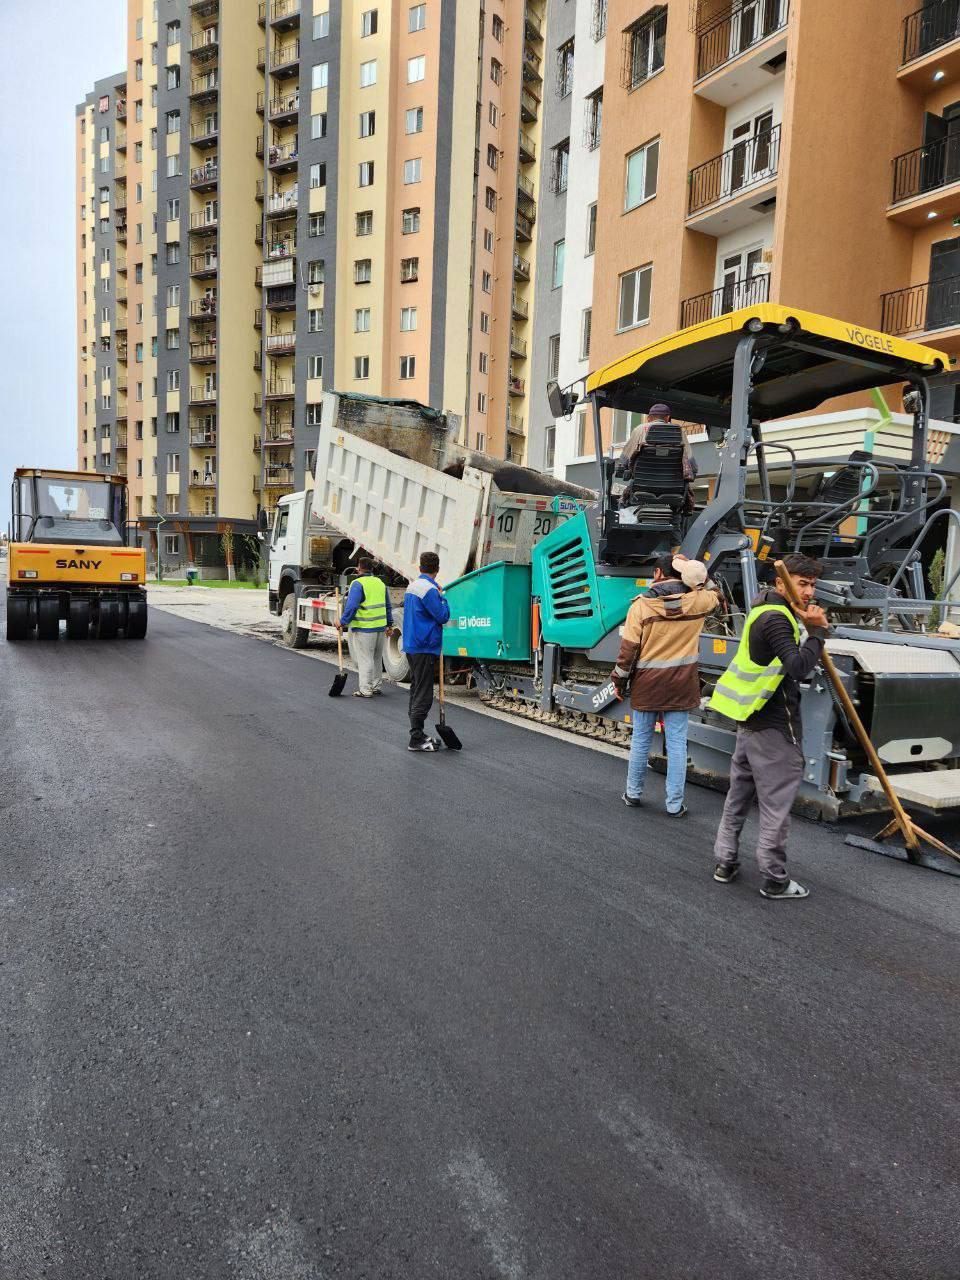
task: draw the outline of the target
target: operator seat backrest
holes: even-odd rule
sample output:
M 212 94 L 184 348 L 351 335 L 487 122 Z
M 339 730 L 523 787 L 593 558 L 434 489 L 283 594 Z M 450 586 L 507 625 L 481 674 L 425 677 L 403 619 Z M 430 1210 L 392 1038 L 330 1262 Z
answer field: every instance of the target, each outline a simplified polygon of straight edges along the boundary
M 647 495 L 655 499 L 669 500 L 682 500 L 686 492 L 686 483 L 683 472 L 684 440 L 680 427 L 670 424 L 654 424 L 649 428 L 643 445 L 636 455 L 633 463 L 631 485 L 632 494 L 639 496 L 641 503 Z
M 863 485 L 864 469 L 859 465 L 843 467 L 823 483 L 816 495 L 816 500 L 832 507 L 850 501 L 859 495 Z M 853 450 L 849 456 L 848 462 L 855 464 L 871 461 L 871 454 L 862 450 Z

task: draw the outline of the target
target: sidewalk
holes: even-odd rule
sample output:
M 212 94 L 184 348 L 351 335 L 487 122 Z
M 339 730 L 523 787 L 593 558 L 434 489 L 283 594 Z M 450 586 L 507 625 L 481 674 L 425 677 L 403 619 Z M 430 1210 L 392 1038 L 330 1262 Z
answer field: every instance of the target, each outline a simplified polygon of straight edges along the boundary
M 268 612 L 268 593 L 266 588 L 230 591 L 192 586 L 149 585 L 147 589 L 149 608 L 156 608 L 224 630 L 268 640 L 279 640 L 282 630 L 281 620 Z

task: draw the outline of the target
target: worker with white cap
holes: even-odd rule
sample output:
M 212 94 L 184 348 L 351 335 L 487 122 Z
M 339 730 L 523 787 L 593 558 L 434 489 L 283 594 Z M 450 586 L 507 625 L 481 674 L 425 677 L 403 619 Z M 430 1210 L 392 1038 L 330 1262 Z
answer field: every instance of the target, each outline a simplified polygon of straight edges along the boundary
M 613 676 L 620 698 L 629 694 L 632 713 L 632 742 L 623 802 L 630 807 L 640 807 L 653 733 L 658 719 L 662 719 L 667 760 L 666 807 L 669 816 L 680 818 L 688 813 L 684 801 L 687 761 L 687 739 L 689 712 L 700 704 L 699 638 L 707 618 L 717 609 L 721 597 L 709 582 L 705 564 L 673 553 L 661 556 L 654 571 L 653 585 L 633 601 L 621 632 L 621 644 Z

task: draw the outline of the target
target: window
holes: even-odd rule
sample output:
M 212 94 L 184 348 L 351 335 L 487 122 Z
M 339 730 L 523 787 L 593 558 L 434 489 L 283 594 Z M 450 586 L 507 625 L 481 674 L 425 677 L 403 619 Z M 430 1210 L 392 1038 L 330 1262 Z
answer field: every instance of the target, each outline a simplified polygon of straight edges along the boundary
M 400 369 L 399 376 L 401 380 L 411 379 L 415 377 L 415 355 L 400 356 Z
M 166 42 L 168 46 L 179 44 L 181 39 L 181 25 L 178 19 L 167 23 L 166 28 Z
M 322 417 L 322 404 L 315 402 L 305 404 L 305 425 L 316 426 L 321 425 Z
M 480 352 L 478 359 L 478 369 L 481 374 L 486 374 L 488 371 L 488 354 L 485 352 Z
M 485 191 L 485 206 L 488 211 L 492 212 L 496 212 L 497 204 L 497 194 L 495 189 L 491 187 L 487 187 Z
M 308 322 L 307 328 L 309 333 L 318 333 L 323 331 L 323 308 L 309 308 L 307 312 Z
M 314 90 L 328 87 L 328 63 L 324 62 L 313 65 L 312 70 L 311 86 Z
M 413 306 L 401 308 L 400 323 L 400 330 L 403 332 L 409 332 L 417 330 L 417 308 Z
M 142 122 L 143 116 L 143 99 L 135 100 L 135 122 Z
M 317 189 L 326 186 L 326 163 L 315 163 L 310 165 L 309 176 L 311 189 Z
M 419 55 L 408 59 L 407 64 L 407 84 L 416 83 L 425 79 L 425 55 Z
M 110 134 L 108 125 L 101 125 L 99 131 L 99 141 L 102 143 L 108 142 Z
M 644 145 L 628 155 L 626 161 L 625 194 L 625 212 L 633 209 L 655 196 L 657 192 L 658 164 L 659 160 L 659 138 Z
M 137 59 L 135 62 L 135 81 L 142 81 L 143 77 L 143 63 L 142 59 Z
M 167 454 L 166 460 L 167 464 L 166 469 L 168 474 L 179 474 L 180 470 L 180 454 Z
M 110 188 L 105 186 L 100 188 L 99 192 L 99 196 L 101 203 L 108 203 L 110 198 Z
M 502 18 L 498 15 L 494 15 L 492 19 L 492 29 L 491 33 L 494 39 L 499 43 L 503 43 L 504 25 Z
M 478 392 L 477 399 L 477 408 L 479 413 L 484 414 L 486 413 L 487 405 L 487 395 L 483 392 Z
M 364 380 L 369 378 L 369 356 L 354 356 L 354 377 L 358 380 Z
M 372 259 L 361 259 L 354 262 L 354 282 L 358 284 L 370 283 L 372 278 Z
M 324 235 L 325 231 L 325 212 L 309 215 L 308 230 L 308 235 L 312 237 L 316 237 Z
M 560 338 L 560 334 L 554 334 L 549 337 L 548 342 L 548 380 L 557 380 L 559 376 Z
M 135 343 L 135 363 L 142 363 L 144 358 L 144 346 L 142 342 Z
M 480 331 L 485 334 L 490 334 L 490 318 L 489 313 L 481 312 L 480 315 Z
M 359 121 L 359 136 L 362 138 L 372 137 L 375 133 L 375 111 L 365 111 L 360 114 Z
M 369 87 L 377 83 L 377 61 L 374 59 L 360 64 L 360 87 Z
M 596 242 L 597 212 L 597 203 L 595 202 L 588 206 L 587 226 L 585 256 L 590 256 L 595 252 Z
M 314 15 L 313 24 L 313 39 L 319 39 L 329 36 L 329 11 Z
M 167 433 L 179 433 L 180 429 L 180 416 L 179 412 L 168 412 L 165 416 L 165 424 Z
M 406 110 L 405 117 L 405 130 L 406 134 L 410 135 L 422 132 L 423 128 L 423 107 L 414 107 Z
M 561 287 L 563 283 L 565 252 L 565 239 L 554 243 L 553 252 L 553 262 L 552 287 L 557 288 Z
M 419 207 L 402 210 L 402 234 L 410 234 L 419 232 L 420 228 L 420 211 Z
M 325 279 L 325 260 L 313 260 L 308 262 L 307 267 L 307 282 L 312 285 L 319 284 L 323 284 Z
M 551 154 L 551 169 L 550 180 L 551 190 L 558 195 L 566 192 L 568 184 L 570 144 L 569 139 L 565 140 L 553 147 Z
M 173 284 L 166 287 L 166 306 L 169 308 L 180 306 L 180 285 Z
M 482 291 L 488 294 L 492 292 L 492 274 L 484 269 L 481 276 L 481 285 Z
M 311 139 L 324 139 L 327 135 L 327 112 L 311 114 Z
M 307 375 L 308 379 L 321 379 L 323 375 L 323 357 L 319 354 L 310 354 L 307 360 Z
M 135 440 L 143 440 L 143 421 L 138 419 L 135 423 Z
M 485 447 L 485 434 L 481 432 L 476 432 L 476 449 L 482 452 Z
M 368 37 L 377 33 L 378 27 L 378 11 L 375 9 L 361 13 L 361 38 Z
M 575 436 L 576 442 L 576 455 L 579 457 L 587 456 L 587 415 L 586 411 L 581 411 L 576 416 Z
M 179 219 L 180 213 L 180 202 L 179 198 L 172 198 L 167 201 L 166 206 L 166 217 L 167 221 L 173 221 Z
M 574 59 L 574 41 L 572 38 L 560 46 L 557 52 L 557 81 L 556 86 L 557 96 L 562 99 L 571 93 L 573 85 Z
M 101 401 L 101 406 L 103 409 L 107 409 L 111 408 L 111 397 L 110 393 L 103 393 Z
M 356 214 L 356 236 L 364 236 L 372 234 L 373 230 L 373 211 L 361 211 Z
M 180 260 L 180 245 L 178 241 L 165 245 L 165 260 L 167 265 L 176 265 Z
M 407 185 L 418 183 L 421 181 L 422 166 L 422 159 L 419 157 L 404 161 L 403 174 L 403 182 Z
M 179 88 L 181 81 L 181 71 L 179 66 L 167 67 L 167 72 L 166 76 L 167 82 L 167 91 L 173 91 Z
M 426 3 L 420 3 L 410 7 L 408 17 L 408 31 L 411 32 L 423 31 L 426 27 Z
M 495 171 L 498 169 L 499 157 L 499 152 L 497 147 L 492 144 L 488 144 L 487 149 L 487 162 L 488 166 Z
M 371 322 L 371 309 L 367 307 L 355 309 L 354 324 L 354 331 L 357 333 L 366 333 L 370 332 Z
M 494 238 L 493 233 L 489 228 L 485 228 L 483 232 L 483 242 L 485 251 L 489 252 L 493 252 L 494 246 Z
M 624 330 L 647 322 L 649 317 L 652 271 L 652 264 L 622 274 L 619 278 L 618 330 Z
M 166 155 L 166 166 L 165 171 L 168 178 L 180 176 L 182 171 L 180 154 Z
M 624 87 L 631 90 L 636 88 L 664 66 L 667 23 L 667 6 L 659 6 L 647 13 L 624 31 L 624 54 L 622 80 Z
M 502 67 L 499 61 L 495 58 L 491 58 L 490 67 L 490 79 L 499 86 L 502 81 Z
M 551 425 L 546 428 L 545 433 L 545 467 L 548 472 L 553 470 L 555 463 L 556 431 L 556 425 Z
M 179 534 L 165 534 L 164 538 L 165 554 L 169 556 L 179 556 Z
M 592 308 L 586 308 L 582 311 L 581 322 L 580 345 L 580 360 L 588 360 L 590 355 L 592 316 Z
M 167 371 L 166 380 L 166 391 L 171 392 L 180 390 L 180 371 L 176 369 L 172 369 Z
M 488 117 L 490 125 L 494 128 L 498 128 L 500 115 L 499 109 L 495 103 L 491 101 L 488 105 Z
M 166 350 L 178 350 L 180 346 L 180 332 L 179 328 L 170 328 L 166 330 L 165 336 Z
M 304 469 L 306 474 L 313 475 L 316 469 L 316 449 L 308 449 L 304 451 Z
M 157 150 L 158 142 L 158 131 L 156 127 L 151 127 L 149 134 L 150 146 L 151 150 Z
M 635 427 L 642 423 L 642 414 L 624 410 L 615 410 L 613 414 L 611 439 L 613 444 L 624 445 Z
M 588 151 L 596 150 L 600 143 L 601 138 L 603 91 L 602 86 L 585 99 L 586 104 L 584 128 L 584 143 Z
M 400 266 L 400 279 L 402 283 L 413 282 L 418 281 L 419 263 L 419 257 L 410 257 L 401 259 Z
M 374 161 L 365 161 L 359 163 L 358 170 L 358 185 L 361 187 L 368 187 L 373 185 L 374 177 Z

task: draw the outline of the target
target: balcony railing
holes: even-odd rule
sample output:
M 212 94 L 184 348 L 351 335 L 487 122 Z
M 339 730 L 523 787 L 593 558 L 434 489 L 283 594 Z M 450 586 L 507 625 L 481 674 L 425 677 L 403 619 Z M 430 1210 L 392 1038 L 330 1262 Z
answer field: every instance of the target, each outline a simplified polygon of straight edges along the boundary
M 191 254 L 190 263 L 190 276 L 199 277 L 216 274 L 218 267 L 218 255 L 214 252 Z
M 525 393 L 525 380 L 511 374 L 509 378 L 509 394 L 515 396 L 523 396 Z
M 533 221 L 518 211 L 516 217 L 516 233 L 518 239 L 527 242 L 532 241 L 533 231 Z
M 206 428 L 199 429 L 192 428 L 189 435 L 189 442 L 191 447 L 215 447 L 217 442 L 217 434 L 216 429 Z
M 512 434 L 519 435 L 523 435 L 525 431 L 525 423 L 523 418 L 508 412 L 506 421 L 507 431 Z
M 256 329 L 262 329 L 263 317 L 263 313 L 262 308 L 257 308 L 254 310 L 253 327 Z
M 118 152 L 126 152 L 127 148 L 127 135 L 126 130 L 118 126 L 116 132 L 115 147 Z
M 960 135 L 952 134 L 896 157 L 893 163 L 893 189 L 892 204 L 905 201 L 960 180 Z
M 115 444 L 117 449 L 126 449 L 127 447 L 128 434 L 126 429 L 118 428 Z
M 267 162 L 269 167 L 279 170 L 295 168 L 298 156 L 298 147 L 296 142 L 282 145 L 272 144 L 267 148 Z
M 697 80 L 705 77 L 781 30 L 787 25 L 789 17 L 789 0 L 745 0 L 742 4 L 707 23 L 697 34 Z
M 273 333 L 265 335 L 264 343 L 267 354 L 281 354 L 294 352 L 296 343 L 296 335 L 294 331 L 287 332 Z
M 190 85 L 190 99 L 197 100 L 217 96 L 219 85 L 219 71 L 215 69 L 191 78 Z
M 190 175 L 190 186 L 194 189 L 210 188 L 216 185 L 218 181 L 218 162 L 214 161 L 204 165 L 191 168 Z
M 529 315 L 529 303 L 525 300 L 520 298 L 515 290 L 512 295 L 512 310 L 515 317 L 526 319 Z
M 268 110 L 268 118 L 275 123 L 282 123 L 298 115 L 300 102 L 299 93 L 295 92 L 280 97 L 276 97 L 270 100 Z
M 265 292 L 265 304 L 268 308 L 283 309 L 287 310 L 296 308 L 296 298 L 297 290 L 295 285 L 287 285 L 268 288 Z
M 752 306 L 769 301 L 770 274 L 759 274 L 747 280 L 732 282 L 712 291 L 683 300 L 680 309 L 680 327 L 684 328 L 710 320 L 744 307 Z
M 191 124 L 191 142 L 195 145 L 211 143 L 218 138 L 218 120 L 215 118 L 211 120 L 203 120 Z
M 265 397 L 268 399 L 292 399 L 295 395 L 295 385 L 292 380 L 278 379 L 267 380 L 265 387 Z
M 522 119 L 528 123 L 534 123 L 538 118 L 540 104 L 538 99 L 528 89 L 524 88 L 521 93 L 521 113 Z
M 527 355 L 527 341 L 518 335 L 515 331 L 511 330 L 510 343 L 510 348 L 511 354 L 520 358 L 525 359 Z
M 189 311 L 191 318 L 206 320 L 215 319 L 217 314 L 217 298 L 203 297 L 197 299 L 191 300 Z
M 265 447 L 277 447 L 288 446 L 293 443 L 294 435 L 293 420 L 291 416 L 275 420 L 271 420 L 265 423 L 262 438 L 262 442 Z
M 288 28 L 296 25 L 299 20 L 301 5 L 300 0 L 271 0 L 270 9 L 270 24 L 279 28 Z M 259 22 L 264 23 L 266 16 L 266 5 L 265 0 L 261 0 L 259 7 Z
M 189 484 L 191 488 L 215 488 L 217 483 L 216 473 L 202 473 L 197 470 L 193 470 L 190 474 Z
M 218 224 L 218 210 L 212 209 L 191 213 L 190 218 L 190 231 L 195 232 L 216 231 Z
M 294 472 L 292 466 L 282 465 L 266 465 L 264 473 L 264 484 L 270 486 L 284 486 L 293 484 Z
M 940 281 L 929 282 L 881 295 L 881 324 L 883 332 L 895 335 L 930 332 L 960 325 L 960 276 L 953 276 Z
M 295 215 L 298 207 L 298 188 L 294 187 L 289 190 L 272 194 L 267 199 L 265 212 L 268 217 L 291 216 Z
M 282 45 L 276 45 L 271 49 L 270 67 L 271 73 L 292 73 L 299 62 L 300 54 L 300 40 L 294 40 Z
M 760 131 L 691 171 L 689 181 L 688 217 L 716 203 L 732 199 L 742 192 L 772 179 L 778 173 L 780 136 L 780 125 Z
M 217 52 L 219 44 L 219 31 L 217 25 L 212 25 L 194 33 L 191 42 L 191 53 L 199 58 L 214 56 Z
M 534 140 L 522 130 L 519 135 L 519 158 L 521 163 L 531 163 L 535 161 L 537 152 Z
M 923 8 L 908 15 L 903 22 L 901 67 L 955 40 L 960 38 L 960 7 L 955 0 L 936 0 Z
M 543 38 L 541 20 L 527 4 L 524 11 L 525 32 L 526 38 L 534 41 L 541 42 Z
M 516 279 L 529 280 L 531 267 L 529 260 L 518 253 L 514 252 L 514 273 Z
M 117 119 L 126 119 L 127 113 L 127 105 L 125 99 L 117 99 L 115 109 Z
M 217 357 L 217 344 L 215 340 L 205 341 L 190 341 L 189 348 L 191 361 L 199 363 L 207 363 L 214 362 Z
M 536 189 L 534 183 L 523 174 L 518 172 L 517 179 L 518 191 L 520 195 L 531 202 L 535 202 Z
M 217 390 L 215 386 L 212 387 L 202 384 L 203 385 L 191 386 L 189 392 L 189 404 L 202 404 L 215 403 L 217 398 Z M 193 443 L 193 437 L 191 433 L 191 443 Z

